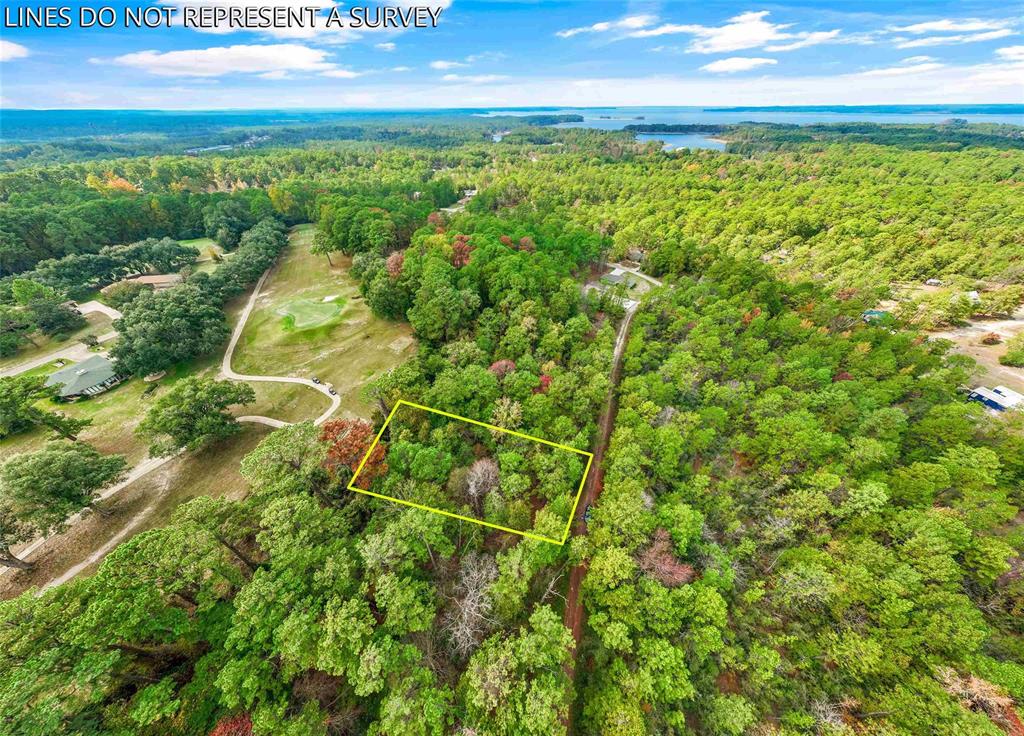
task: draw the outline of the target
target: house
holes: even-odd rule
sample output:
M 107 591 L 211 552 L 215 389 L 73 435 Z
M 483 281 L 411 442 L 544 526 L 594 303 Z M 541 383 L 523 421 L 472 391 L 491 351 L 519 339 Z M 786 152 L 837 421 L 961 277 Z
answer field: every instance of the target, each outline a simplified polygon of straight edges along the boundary
M 73 400 L 86 396 L 93 396 L 104 392 L 123 381 L 125 376 L 119 372 L 113 362 L 103 355 L 94 355 L 79 363 L 62 368 L 50 375 L 45 382 L 45 386 L 58 386 L 57 395 L 62 399 Z
M 168 289 L 179 284 L 183 281 L 181 274 L 167 274 L 147 275 L 124 279 L 120 281 L 105 287 L 100 290 L 104 295 L 108 294 L 113 288 L 122 284 L 127 284 L 131 283 L 146 286 L 155 291 L 160 291 Z
M 636 282 L 629 273 L 619 268 L 614 268 L 610 273 L 602 275 L 600 279 L 602 283 L 613 285 L 624 284 L 627 288 L 631 288 L 635 286 Z
M 996 411 L 1006 411 L 1012 409 L 1024 409 L 1024 395 L 1004 386 L 997 386 L 992 389 L 980 386 L 973 389 L 967 397 L 971 400 L 976 401 Z
M 888 311 L 873 309 L 868 309 L 863 312 L 861 316 L 863 321 L 867 323 L 878 321 L 890 315 Z

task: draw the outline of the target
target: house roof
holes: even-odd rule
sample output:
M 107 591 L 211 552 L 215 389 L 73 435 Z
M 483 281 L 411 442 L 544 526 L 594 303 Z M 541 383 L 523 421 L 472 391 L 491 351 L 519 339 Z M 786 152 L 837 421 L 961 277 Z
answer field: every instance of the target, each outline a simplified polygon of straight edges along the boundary
M 59 385 L 58 395 L 62 397 L 73 396 L 83 393 L 86 389 L 99 385 L 118 374 L 112 362 L 102 355 L 94 355 L 81 362 L 63 368 L 50 375 L 47 379 L 45 385 L 50 386 Z
M 182 278 L 180 274 L 159 274 L 157 275 L 148 275 L 140 276 L 131 280 L 137 283 L 156 286 L 165 285 L 174 285 L 181 282 Z

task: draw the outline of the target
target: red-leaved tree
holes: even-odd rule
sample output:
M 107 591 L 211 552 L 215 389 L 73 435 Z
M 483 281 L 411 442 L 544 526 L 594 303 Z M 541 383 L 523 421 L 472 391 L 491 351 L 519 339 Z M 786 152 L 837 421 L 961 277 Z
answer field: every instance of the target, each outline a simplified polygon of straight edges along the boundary
M 396 251 L 389 255 L 386 262 L 386 270 L 390 279 L 395 280 L 400 276 L 404 263 L 404 251 Z
M 469 242 L 469 236 L 459 234 L 455 236 L 452 246 L 452 254 L 451 263 L 456 268 L 461 268 L 465 266 L 469 263 L 473 247 Z
M 251 716 L 247 713 L 240 713 L 240 714 L 222 719 L 218 722 L 214 728 L 209 734 L 209 736 L 253 736 Z
M 346 467 L 354 474 L 372 442 L 374 435 L 372 426 L 364 420 L 352 419 L 336 419 L 323 424 L 320 436 L 321 441 L 330 443 L 324 465 L 332 474 L 336 473 L 339 467 Z M 379 442 L 364 464 L 359 480 L 362 487 L 366 487 L 373 479 L 388 470 L 385 462 L 386 448 Z
M 506 359 L 502 359 L 495 362 L 488 368 L 497 378 L 502 379 L 509 373 L 516 369 L 516 365 L 514 361 Z

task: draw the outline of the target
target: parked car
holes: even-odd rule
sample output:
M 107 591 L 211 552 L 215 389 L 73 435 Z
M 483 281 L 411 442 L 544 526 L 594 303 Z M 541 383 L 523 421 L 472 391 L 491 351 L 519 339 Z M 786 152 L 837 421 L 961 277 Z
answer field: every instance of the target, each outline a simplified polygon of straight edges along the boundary
M 318 377 L 314 376 L 311 379 L 314 384 L 321 384 L 321 380 Z

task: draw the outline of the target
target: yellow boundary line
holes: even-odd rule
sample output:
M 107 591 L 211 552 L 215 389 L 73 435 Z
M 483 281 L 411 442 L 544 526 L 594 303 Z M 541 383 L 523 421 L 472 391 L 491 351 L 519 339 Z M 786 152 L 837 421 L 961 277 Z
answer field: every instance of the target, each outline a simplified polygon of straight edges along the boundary
M 563 546 L 568 538 L 571 527 L 593 460 L 592 453 L 479 421 L 400 399 L 392 409 L 358 466 L 348 485 L 348 489 L 365 495 L 428 511 L 449 517 L 516 534 L 528 538 Z M 587 461 L 565 529 L 560 540 L 487 522 L 479 519 L 458 514 L 355 487 L 355 482 L 397 411 L 403 405 L 483 427 L 490 430 L 500 432 L 585 456 Z

